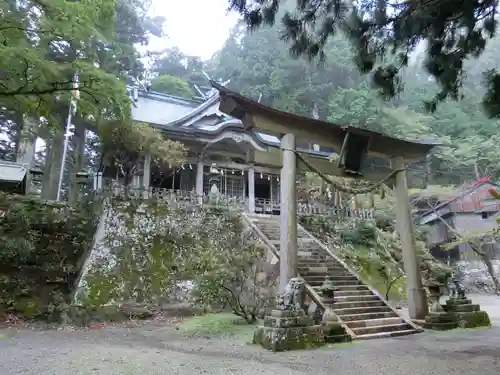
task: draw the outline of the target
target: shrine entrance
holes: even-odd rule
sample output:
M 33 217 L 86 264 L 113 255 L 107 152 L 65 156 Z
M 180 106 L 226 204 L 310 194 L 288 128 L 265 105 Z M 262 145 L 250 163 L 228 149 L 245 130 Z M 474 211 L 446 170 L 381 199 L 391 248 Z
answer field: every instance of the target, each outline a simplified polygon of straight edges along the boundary
M 367 191 L 372 191 L 383 183 L 395 189 L 396 205 L 396 224 L 401 241 L 406 278 L 409 313 L 411 319 L 424 319 L 428 313 L 427 297 L 422 283 L 417 255 L 409 200 L 406 167 L 409 163 L 424 160 L 426 156 L 437 144 L 433 142 L 411 142 L 356 128 L 338 125 L 294 115 L 265 106 L 229 90 L 211 81 L 212 86 L 220 92 L 220 111 L 241 120 L 246 129 L 280 137 L 281 141 L 281 152 L 254 153 L 253 157 L 255 162 L 281 167 L 280 244 L 279 248 L 280 268 L 280 291 L 283 291 L 290 280 L 298 275 L 297 258 L 297 213 L 296 188 L 297 166 L 313 172 L 331 183 L 326 176 L 330 175 L 367 180 L 372 182 L 371 186 L 349 193 L 361 194 Z M 302 141 L 307 140 L 323 146 L 332 148 L 338 156 L 336 163 L 326 159 L 313 158 L 297 151 L 296 142 L 297 137 Z

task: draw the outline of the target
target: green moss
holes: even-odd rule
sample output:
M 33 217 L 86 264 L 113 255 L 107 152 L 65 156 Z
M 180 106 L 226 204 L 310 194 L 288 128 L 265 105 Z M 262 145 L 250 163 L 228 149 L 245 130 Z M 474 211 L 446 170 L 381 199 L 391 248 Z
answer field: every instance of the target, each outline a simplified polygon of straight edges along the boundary
M 246 342 L 250 342 L 256 327 L 247 323 L 241 318 L 229 313 L 218 313 L 216 314 L 209 314 L 188 318 L 179 326 L 179 330 L 184 333 L 190 335 L 199 335 L 211 337 L 225 335 L 233 336 Z
M 491 323 L 488 314 L 484 311 L 475 311 L 473 312 L 455 312 L 454 315 L 458 322 L 459 327 L 467 329 L 468 328 L 491 327 Z
M 387 293 L 387 290 L 389 286 L 388 281 L 377 272 L 372 269 L 368 268 L 358 268 L 357 270 L 359 275 L 363 281 L 372 287 L 376 290 L 385 298 Z M 390 287 L 388 296 L 390 301 L 402 301 L 406 299 L 406 277 L 401 277 Z M 358 247 L 355 251 L 364 252 L 368 252 L 369 250 L 365 248 Z M 355 268 L 356 264 L 350 264 Z M 389 282 L 393 280 L 390 278 Z

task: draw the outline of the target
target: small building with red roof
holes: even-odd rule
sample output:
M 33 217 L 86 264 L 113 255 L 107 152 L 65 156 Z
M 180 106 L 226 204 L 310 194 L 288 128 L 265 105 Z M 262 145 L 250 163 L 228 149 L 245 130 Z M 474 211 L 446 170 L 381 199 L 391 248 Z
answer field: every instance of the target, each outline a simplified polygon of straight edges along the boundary
M 429 208 L 418 215 L 417 224 L 428 226 L 427 238 L 428 244 L 434 256 L 445 261 L 471 260 L 477 258 L 469 245 L 463 244 L 450 251 L 443 251 L 441 246 L 453 240 L 453 230 L 464 236 L 491 230 L 498 225 L 497 220 L 500 210 L 500 200 L 494 199 L 489 191 L 493 190 L 500 191 L 500 186 L 492 181 L 490 176 L 479 179 L 456 194 L 435 204 L 428 204 Z M 500 247 L 495 243 L 491 243 L 486 250 L 490 251 L 492 259 L 500 258 Z

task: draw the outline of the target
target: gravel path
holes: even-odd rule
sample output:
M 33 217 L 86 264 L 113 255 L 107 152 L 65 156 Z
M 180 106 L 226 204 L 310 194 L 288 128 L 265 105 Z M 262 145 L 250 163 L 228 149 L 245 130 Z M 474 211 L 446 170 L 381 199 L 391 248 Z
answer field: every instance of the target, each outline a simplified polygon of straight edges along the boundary
M 208 339 L 183 338 L 169 328 L 155 327 L 142 327 L 129 329 L 121 327 L 105 328 L 106 329 L 72 332 L 15 330 L 3 331 L 4 338 L 0 340 L 0 375 L 25 374 L 32 375 L 85 375 L 89 374 L 118 375 L 193 375 L 200 374 L 243 375 L 309 374 L 384 375 L 400 375 L 465 374 L 498 375 L 500 366 L 500 328 L 467 332 L 425 333 L 399 338 L 358 342 L 318 350 L 300 351 L 275 354 L 264 351 L 258 347 L 240 343 L 231 338 Z
M 276 375 L 333 374 L 354 375 L 467 375 L 473 374 L 494 375 L 500 374 L 500 297 L 493 296 L 489 297 L 473 296 L 473 301 L 489 312 L 494 328 L 469 331 L 457 331 L 439 333 L 429 332 L 398 338 L 357 342 L 314 350 L 299 351 L 273 354 L 255 346 L 243 343 L 233 338 L 198 339 L 185 337 L 171 325 L 146 324 L 139 327 L 118 326 L 76 331 L 32 330 L 0 330 L 0 375 L 175 375 Z

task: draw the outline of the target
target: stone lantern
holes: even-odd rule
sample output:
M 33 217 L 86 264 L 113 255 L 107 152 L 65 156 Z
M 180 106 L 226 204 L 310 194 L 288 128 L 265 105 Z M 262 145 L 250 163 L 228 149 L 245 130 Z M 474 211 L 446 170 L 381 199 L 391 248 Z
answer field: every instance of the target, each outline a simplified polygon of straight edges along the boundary
M 76 183 L 78 187 L 77 189 L 78 193 L 77 194 L 78 198 L 76 199 L 81 200 L 79 199 L 83 196 L 85 189 L 85 187 L 88 183 L 89 178 L 89 174 L 88 172 L 84 170 L 80 170 L 80 171 L 76 173 Z
M 320 290 L 325 308 L 321 324 L 323 328 L 326 343 L 346 342 L 351 341 L 351 336 L 346 331 L 339 321 L 339 320 L 333 309 L 335 301 L 335 291 L 336 289 L 332 280 L 327 276 L 326 276 Z
M 41 192 L 42 179 L 43 173 L 44 173 L 42 169 L 38 167 L 33 167 L 32 169 L 31 167 L 29 174 L 30 174 L 27 189 L 29 193 L 34 194 L 40 194 Z

